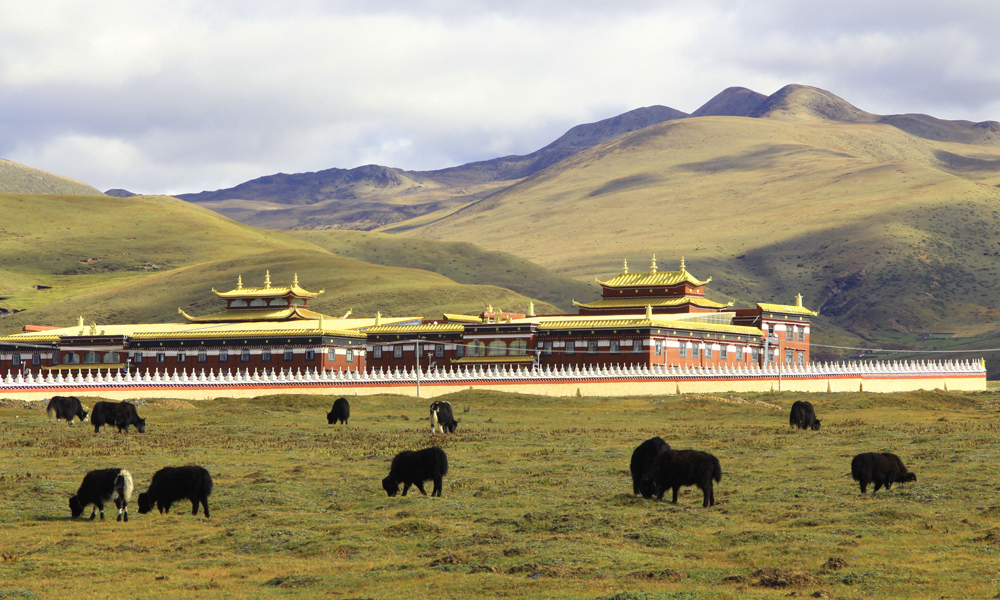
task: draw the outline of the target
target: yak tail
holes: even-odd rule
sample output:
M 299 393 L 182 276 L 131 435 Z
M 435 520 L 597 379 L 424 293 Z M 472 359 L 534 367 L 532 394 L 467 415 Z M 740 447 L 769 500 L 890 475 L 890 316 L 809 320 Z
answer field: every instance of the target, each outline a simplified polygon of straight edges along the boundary
M 721 482 L 722 472 L 721 465 L 717 458 L 715 458 L 713 466 L 713 472 L 712 476 L 715 482 Z

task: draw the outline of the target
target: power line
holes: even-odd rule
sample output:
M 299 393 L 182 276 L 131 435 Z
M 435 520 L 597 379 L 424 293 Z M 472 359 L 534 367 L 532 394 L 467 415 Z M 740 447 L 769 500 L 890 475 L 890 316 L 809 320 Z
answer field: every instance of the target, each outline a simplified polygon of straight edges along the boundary
M 878 349 L 868 348 L 837 346 L 813 344 L 809 345 L 814 348 L 826 348 L 850 350 L 856 350 L 870 352 L 905 353 L 925 353 L 930 354 L 953 353 L 1000 352 L 1000 348 L 990 349 L 947 350 L 917 350 L 895 349 Z

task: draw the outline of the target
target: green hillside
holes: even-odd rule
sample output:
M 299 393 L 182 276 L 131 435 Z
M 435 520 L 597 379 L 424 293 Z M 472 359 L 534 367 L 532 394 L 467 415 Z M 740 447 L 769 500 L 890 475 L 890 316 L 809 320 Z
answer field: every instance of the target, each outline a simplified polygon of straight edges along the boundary
M 434 239 L 472 242 L 490 250 L 505 250 L 556 271 L 582 279 L 619 271 L 624 257 L 634 269 L 644 268 L 655 252 L 662 268 L 676 268 L 682 256 L 697 277 L 714 277 L 710 290 L 747 302 L 790 302 L 801 292 L 808 307 L 822 311 L 831 324 L 867 338 L 899 340 L 899 335 L 931 331 L 978 337 L 1000 329 L 1000 309 L 995 292 L 1000 283 L 1000 148 L 918 138 L 888 124 L 826 121 L 819 112 L 803 109 L 796 119 L 787 97 L 778 118 L 704 117 L 667 122 L 627 135 L 572 157 L 497 194 L 433 222 L 410 228 L 394 228 L 400 233 Z M 839 114 L 824 103 L 822 111 Z
M 293 237 L 311 242 L 340 256 L 351 257 L 370 263 L 388 266 L 412 268 L 439 273 L 458 283 L 474 285 L 495 285 L 516 291 L 526 296 L 540 299 L 560 307 L 566 312 L 576 312 L 571 301 L 591 301 L 599 297 L 600 291 L 595 282 L 588 283 L 563 275 L 559 275 L 508 252 L 488 252 L 471 243 L 438 241 L 360 231 L 328 230 L 324 231 L 293 231 L 287 232 Z
M 290 283 L 296 273 L 307 290 L 327 290 L 312 306 L 334 316 L 353 309 L 353 315 L 421 315 L 433 318 L 443 312 L 481 312 L 484 302 L 511 310 L 527 308 L 528 298 L 506 289 L 487 285 L 464 285 L 429 271 L 376 265 L 336 255 L 311 243 L 277 232 L 259 230 L 170 197 L 65 196 L 0 194 L 0 211 L 8 216 L 0 230 L 0 308 L 17 312 L 0 320 L 0 333 L 17 332 L 24 324 L 67 325 L 83 315 L 87 322 L 109 323 L 177 321 L 179 307 L 195 315 L 217 311 L 221 305 L 210 289 L 231 290 L 240 274 L 248 284 L 261 280 L 268 269 L 275 284 Z M 536 300 L 537 311 L 560 312 L 558 308 Z
M 97 195 L 102 194 L 99 190 L 85 183 L 6 160 L 0 158 L 0 193 L 49 194 L 74 194 Z

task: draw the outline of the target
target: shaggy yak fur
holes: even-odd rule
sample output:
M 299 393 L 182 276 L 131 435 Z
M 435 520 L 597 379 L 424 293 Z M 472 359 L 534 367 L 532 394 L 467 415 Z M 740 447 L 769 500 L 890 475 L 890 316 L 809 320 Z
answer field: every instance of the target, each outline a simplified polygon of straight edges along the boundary
M 673 501 L 676 505 L 680 486 L 697 485 L 703 492 L 703 507 L 708 507 L 715 504 L 713 483 L 721 480 L 722 472 L 719 460 L 711 454 L 695 450 L 666 450 L 656 458 L 650 470 L 642 481 L 641 491 L 646 498 L 654 495 L 661 501 L 666 490 L 673 488 Z
M 328 424 L 342 423 L 347 424 L 350 414 L 350 404 L 345 398 L 341 397 L 336 400 L 333 405 L 331 411 L 327 414 Z
M 54 396 L 50 400 L 47 406 L 47 413 L 49 417 L 57 420 L 64 419 L 69 423 L 72 423 L 74 417 L 79 417 L 81 422 L 85 420 L 88 413 L 83 409 L 79 399 L 74 396 Z
M 458 423 L 453 416 L 452 408 L 449 402 L 445 401 L 435 401 L 430 406 L 430 422 L 433 433 L 443 433 L 446 431 L 450 433 L 454 433 L 457 427 Z
M 792 404 L 789 422 L 791 427 L 796 427 L 800 429 L 805 429 L 810 428 L 813 430 L 819 430 L 821 421 L 816 417 L 813 405 L 809 402 L 805 401 L 797 401 Z
M 88 504 L 94 504 L 94 509 L 89 519 L 93 520 L 97 511 L 100 511 L 100 519 L 104 521 L 104 504 L 113 501 L 118 510 L 117 521 L 128 521 L 127 504 L 133 493 L 133 480 L 129 471 L 116 468 L 108 468 L 87 472 L 76 494 L 69 499 L 72 518 L 76 518 L 81 515 Z
M 95 404 L 91 412 L 91 422 L 95 428 L 95 433 L 99 432 L 100 427 L 106 424 L 117 427 L 119 432 L 126 431 L 130 425 L 134 426 L 139 433 L 144 433 L 145 427 L 145 420 L 138 417 L 135 406 L 127 401 L 113 402 L 102 401 Z
M 859 482 L 861 493 L 864 494 L 868 485 L 874 483 L 873 493 L 878 491 L 883 486 L 889 491 L 893 483 L 916 482 L 916 474 L 908 471 L 898 456 L 891 453 L 863 453 L 854 457 L 851 464 L 851 470 L 853 479 Z
M 147 491 L 138 495 L 139 513 L 144 514 L 151 511 L 155 504 L 160 513 L 168 512 L 173 502 L 184 499 L 190 500 L 192 504 L 192 515 L 198 515 L 199 501 L 204 508 L 205 517 L 210 518 L 208 498 L 212 491 L 213 484 L 209 472 L 201 466 L 183 466 L 179 467 L 164 467 L 155 473 Z
M 630 464 L 630 469 L 633 485 L 633 493 L 637 495 L 641 493 L 640 489 L 642 480 L 650 470 L 656 458 L 663 452 L 670 449 L 669 445 L 658 436 L 647 440 L 640 444 L 632 453 Z
M 432 480 L 434 484 L 432 496 L 441 496 L 443 477 L 448 473 L 448 461 L 445 452 L 440 448 L 435 446 L 416 451 L 402 451 L 394 457 L 391 464 L 389 475 L 382 480 L 383 488 L 390 497 L 395 496 L 399 490 L 399 483 L 403 484 L 402 496 L 406 495 L 411 485 L 415 485 L 422 494 L 426 495 L 423 485 L 423 481 Z

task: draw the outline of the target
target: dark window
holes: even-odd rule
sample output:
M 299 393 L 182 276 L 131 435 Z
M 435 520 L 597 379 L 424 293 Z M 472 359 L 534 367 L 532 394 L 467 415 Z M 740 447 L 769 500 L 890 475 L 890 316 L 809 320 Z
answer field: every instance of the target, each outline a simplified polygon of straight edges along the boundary
M 270 362 L 271 360 L 271 351 L 269 350 L 263 350 L 262 352 L 262 356 L 261 358 L 262 362 Z
M 19 354 L 14 354 L 12 357 L 12 365 L 15 367 L 20 367 L 21 365 L 21 355 Z
M 568 341 L 565 345 L 565 355 L 575 355 L 575 341 Z
M 755 363 L 759 362 L 760 352 L 759 348 L 754 347 L 752 348 L 751 349 L 751 360 Z
M 709 344 L 705 349 L 705 358 L 708 359 L 712 359 L 713 357 L 713 350 L 712 348 Z
M 225 350 L 219 352 L 219 362 L 228 362 L 229 353 Z
M 60 363 L 60 355 L 58 352 L 54 352 L 53 355 L 52 360 L 52 364 L 55 365 L 59 365 Z
M 250 351 L 248 350 L 243 350 L 241 353 L 241 362 L 250 362 L 251 356 Z
M 382 358 L 382 347 L 377 345 L 373 346 L 372 350 L 373 354 L 373 358 L 377 360 Z
M 84 357 L 83 362 L 87 364 L 93 364 L 100 363 L 100 356 L 97 352 L 92 351 L 85 353 Z
M 186 361 L 186 354 L 184 353 L 178 353 L 177 356 L 177 363 L 185 363 Z
M 434 356 L 437 358 L 443 358 L 445 355 L 445 349 L 443 344 L 435 344 Z
M 207 362 L 207 353 L 203 351 L 198 353 L 198 357 L 197 359 L 199 363 L 203 363 Z
M 285 350 L 283 359 L 287 362 L 295 360 L 294 359 L 294 354 L 293 350 Z
M 797 340 L 800 341 L 805 341 L 805 329 L 804 327 L 800 327 L 798 328 L 797 329 Z
M 402 345 L 396 344 L 398 345 L 393 346 L 393 359 L 399 359 L 403 358 L 403 349 Z
M 347 349 L 345 353 L 346 362 L 350 363 L 354 362 L 354 350 L 352 349 Z
M 612 340 L 610 343 L 610 354 L 620 354 L 620 341 L 616 340 Z M 595 350 L 596 353 L 596 347 Z
M 314 361 L 315 359 L 315 351 L 313 350 L 307 350 L 305 353 L 305 360 L 308 361 Z
M 786 349 L 785 352 L 785 364 L 792 364 L 794 359 L 794 351 L 791 349 Z
M 719 356 L 720 360 L 724 360 L 722 361 L 728 360 L 728 353 L 727 346 L 723 345 L 720 349 Z
M 632 340 L 632 353 L 639 354 L 643 352 L 643 340 Z M 657 350 L 657 354 L 660 354 L 661 352 Z
M 39 366 L 41 363 L 41 355 L 38 353 L 36 353 L 32 355 L 32 365 L 35 366 Z
M 548 341 L 543 342 L 542 349 L 542 353 L 545 355 L 552 355 L 553 353 L 552 346 L 552 342 Z
M 681 342 L 679 346 L 679 356 L 683 358 L 683 357 L 687 357 L 687 343 L 683 342 Z
M 166 360 L 165 359 L 165 353 L 157 353 L 156 356 L 156 363 L 159 364 L 165 364 Z
M 693 358 L 699 358 L 700 348 L 699 344 L 693 344 L 692 346 L 692 350 L 691 355 Z
M 455 357 L 457 358 L 461 358 L 464 356 L 464 352 L 465 348 L 463 344 L 456 344 L 455 351 Z
M 663 342 L 659 340 L 655 341 L 654 346 L 655 355 L 659 356 L 663 354 Z

